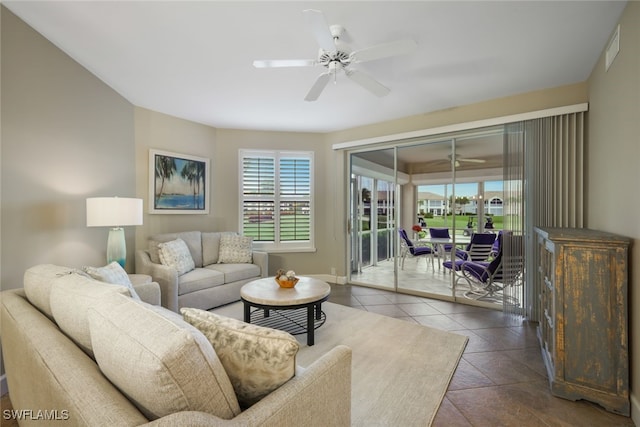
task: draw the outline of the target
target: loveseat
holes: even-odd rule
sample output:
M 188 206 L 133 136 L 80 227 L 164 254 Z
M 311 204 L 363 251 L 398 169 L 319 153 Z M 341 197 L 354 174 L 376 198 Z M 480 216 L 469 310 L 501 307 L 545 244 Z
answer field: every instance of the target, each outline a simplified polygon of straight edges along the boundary
M 26 272 L 24 288 L 1 292 L 2 349 L 10 397 L 14 410 L 23 415 L 19 425 L 160 426 L 279 426 L 302 425 L 308 426 L 349 425 L 351 400 L 351 350 L 339 345 L 305 368 L 297 368 L 293 377 L 248 408 L 240 409 L 232 386 L 216 352 L 203 334 L 172 311 L 131 298 L 128 288 L 95 281 L 64 267 L 46 265 L 33 267 Z M 141 289 L 158 287 L 154 282 L 134 287 L 142 299 L 157 292 Z
M 268 253 L 251 250 L 251 240 L 234 232 L 212 232 L 190 231 L 154 235 L 148 238 L 148 248 L 136 250 L 136 273 L 149 275 L 160 285 L 162 305 L 177 313 L 181 307 L 191 307 L 205 310 L 240 300 L 240 288 L 248 282 L 268 275 Z M 185 272 L 180 272 L 180 267 L 176 268 L 163 263 L 158 246 L 181 239 L 186 245 L 194 267 Z M 237 245 L 224 247 L 220 244 L 231 240 Z M 244 241 L 245 247 L 240 246 Z

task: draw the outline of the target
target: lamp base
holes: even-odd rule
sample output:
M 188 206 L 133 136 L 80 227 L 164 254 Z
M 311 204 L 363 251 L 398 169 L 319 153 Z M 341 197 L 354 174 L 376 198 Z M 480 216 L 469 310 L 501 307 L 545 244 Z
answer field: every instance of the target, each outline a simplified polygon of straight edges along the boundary
M 114 261 L 117 262 L 124 268 L 126 263 L 126 248 L 125 237 L 123 228 L 119 227 L 117 228 L 113 228 L 109 231 L 107 247 L 107 263 L 109 264 Z

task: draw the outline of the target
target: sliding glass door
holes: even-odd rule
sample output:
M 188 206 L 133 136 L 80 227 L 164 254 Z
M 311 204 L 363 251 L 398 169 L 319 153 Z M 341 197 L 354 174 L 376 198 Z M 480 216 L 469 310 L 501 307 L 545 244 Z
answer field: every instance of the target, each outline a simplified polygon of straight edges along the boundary
M 452 268 L 447 268 L 443 263 L 450 261 L 449 267 L 454 267 L 456 250 L 466 250 L 473 233 L 497 233 L 503 225 L 504 186 L 503 181 L 503 156 L 504 138 L 502 126 L 464 134 L 399 144 L 380 150 L 363 151 L 350 154 L 351 180 L 351 219 L 350 224 L 351 274 L 348 280 L 352 283 L 443 299 L 483 304 L 468 296 L 469 287 Z M 431 238 L 431 228 L 439 229 L 450 237 L 445 241 Z
M 395 236 L 396 224 L 396 188 L 393 164 L 393 149 L 352 155 L 350 219 L 350 239 L 351 256 L 350 265 L 351 275 L 360 278 L 364 284 L 394 289 L 393 268 L 396 241 Z

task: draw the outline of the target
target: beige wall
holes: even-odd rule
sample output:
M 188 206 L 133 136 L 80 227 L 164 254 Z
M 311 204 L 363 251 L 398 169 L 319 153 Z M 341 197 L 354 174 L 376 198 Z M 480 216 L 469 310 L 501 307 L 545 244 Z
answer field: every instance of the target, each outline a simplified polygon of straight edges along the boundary
M 53 263 L 72 266 L 105 264 L 108 228 L 86 228 L 85 199 L 90 196 L 111 196 L 134 197 L 136 169 L 133 140 L 133 106 L 109 87 L 54 46 L 6 9 L 1 7 L 1 38 L 1 103 L 2 119 L 1 140 L 2 210 L 1 225 L 1 289 L 21 288 L 24 270 L 38 263 Z M 133 230 L 126 230 L 128 247 L 134 248 Z M 133 264 L 132 250 L 129 250 L 129 265 Z
M 637 335 L 640 330 L 640 313 L 633 307 L 640 307 L 640 224 L 640 193 L 637 189 L 640 178 L 640 2 L 630 2 L 621 17 L 620 51 L 609 70 L 605 73 L 604 54 L 598 61 L 588 81 L 590 105 L 588 122 L 587 173 L 587 227 L 629 236 L 633 239 L 630 262 L 631 268 L 629 285 L 630 293 L 630 341 L 631 363 L 632 415 L 636 424 L 640 423 L 640 340 Z
M 144 200 L 144 225 L 136 228 L 136 248 L 145 247 L 147 237 L 154 234 L 169 232 L 197 230 L 218 230 L 219 219 L 215 212 L 218 187 L 210 188 L 210 196 L 213 200 L 209 214 L 149 214 L 149 150 L 154 149 L 182 154 L 186 154 L 210 159 L 210 168 L 215 172 L 219 160 L 216 155 L 216 130 L 211 127 L 170 116 L 142 108 L 136 106 L 135 111 L 136 196 Z
M 332 268 L 344 263 L 335 249 L 334 223 L 341 218 L 340 212 L 326 207 L 333 204 L 331 199 L 336 182 L 333 161 L 334 153 L 326 149 L 325 136 L 320 134 L 217 129 L 142 108 L 135 107 L 136 195 L 144 199 L 145 211 L 148 211 L 149 166 L 148 161 L 149 149 L 156 149 L 209 158 L 211 166 L 210 194 L 211 202 L 209 215 L 151 214 L 145 212 L 144 225 L 136 228 L 136 247 L 144 248 L 148 236 L 158 233 L 193 230 L 239 230 L 239 186 L 238 149 L 267 149 L 312 151 L 314 155 L 315 186 L 314 190 L 316 251 L 312 253 L 274 253 L 270 255 L 270 270 L 274 273 L 279 268 L 294 268 L 302 274 L 329 274 Z
M 216 214 L 220 219 L 221 228 L 237 230 L 239 225 L 238 198 L 239 192 L 238 149 L 267 149 L 313 151 L 314 155 L 314 197 L 315 241 L 316 253 L 272 253 L 269 257 L 269 265 L 272 273 L 281 268 L 295 269 L 299 274 L 330 274 L 332 266 L 337 268 L 344 264 L 343 258 L 344 248 L 337 245 L 338 238 L 337 234 L 344 228 L 337 226 L 343 222 L 343 211 L 335 209 L 335 188 L 337 184 L 334 158 L 336 154 L 326 148 L 325 135 L 310 133 L 272 132 L 218 129 L 218 144 L 215 156 L 219 159 L 217 168 L 214 174 L 214 181 L 213 185 L 216 189 Z
M 587 102 L 587 87 L 585 82 L 576 84 L 536 91 L 448 109 L 422 114 L 362 127 L 344 130 L 330 134 L 328 138 L 331 143 L 336 143 L 433 128 L 491 118 L 505 116 L 539 110 Z

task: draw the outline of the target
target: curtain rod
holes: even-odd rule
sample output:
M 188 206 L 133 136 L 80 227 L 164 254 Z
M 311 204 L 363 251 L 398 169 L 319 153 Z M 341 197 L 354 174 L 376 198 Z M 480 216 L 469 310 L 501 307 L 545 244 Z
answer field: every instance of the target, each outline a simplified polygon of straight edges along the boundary
M 414 131 L 381 136 L 332 144 L 332 150 L 339 150 L 396 141 L 437 135 L 455 132 L 459 132 L 481 128 L 528 120 L 574 113 L 588 111 L 588 103 L 577 104 L 511 115 L 479 120 Z

